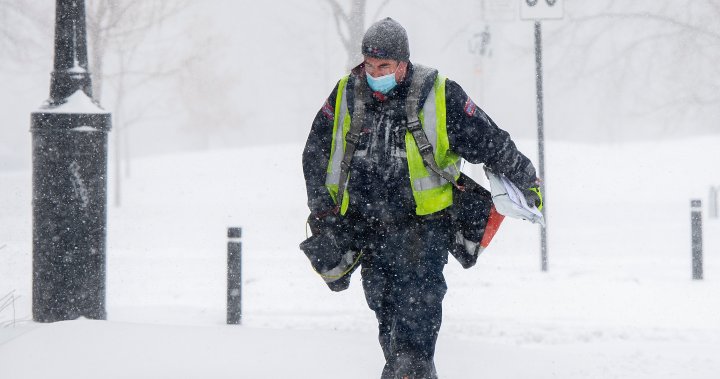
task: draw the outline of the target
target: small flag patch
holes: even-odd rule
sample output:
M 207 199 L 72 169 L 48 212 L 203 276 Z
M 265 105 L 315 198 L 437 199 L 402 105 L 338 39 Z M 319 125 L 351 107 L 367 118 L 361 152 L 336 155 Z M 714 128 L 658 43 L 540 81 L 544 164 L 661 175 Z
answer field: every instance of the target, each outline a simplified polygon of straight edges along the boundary
M 335 119 L 334 118 L 334 110 L 332 106 L 330 105 L 328 101 L 326 101 L 322 108 L 322 111 L 325 116 L 331 120 Z
M 464 109 L 465 113 L 469 116 L 473 116 L 474 113 L 477 107 L 475 103 L 468 97 L 467 101 L 464 107 Z

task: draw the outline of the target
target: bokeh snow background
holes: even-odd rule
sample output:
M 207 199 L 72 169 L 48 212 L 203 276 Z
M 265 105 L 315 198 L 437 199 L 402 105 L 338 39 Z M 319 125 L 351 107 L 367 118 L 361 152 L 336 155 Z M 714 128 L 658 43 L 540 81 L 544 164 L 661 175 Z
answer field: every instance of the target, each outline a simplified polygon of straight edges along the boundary
M 0 108 L 4 121 L 0 133 L 0 297 L 12 293 L 16 300 L 0 311 L 0 378 L 278 378 L 378 377 L 383 364 L 373 315 L 365 304 L 357 272 L 348 291 L 331 294 L 296 246 L 305 238 L 305 193 L 300 161 L 303 142 L 313 117 L 345 68 L 345 55 L 326 2 L 207 0 L 148 33 L 135 69 L 151 70 L 157 62 L 178 63 L 195 47 L 202 47 L 181 73 L 130 86 L 124 118 L 116 112 L 110 147 L 107 297 L 108 321 L 80 320 L 46 325 L 31 323 L 32 237 L 29 115 L 47 98 L 52 60 L 52 1 L 37 18 L 45 28 L 17 28 L 28 43 L 19 54 L 5 49 L 0 55 Z M 444 305 L 444 322 L 438 343 L 437 366 L 442 378 L 717 378 L 720 366 L 720 220 L 706 218 L 709 187 L 720 185 L 717 108 L 696 102 L 687 90 L 715 84 L 713 46 L 692 31 L 665 28 L 651 19 L 596 23 L 607 2 L 566 1 L 567 20 L 544 22 L 546 157 L 550 271 L 540 272 L 538 227 L 509 219 L 474 268 L 465 271 L 452 258 L 445 271 L 449 289 Z M 483 20 L 479 1 L 393 0 L 382 10 L 408 27 L 413 61 L 434 66 L 461 84 L 536 164 L 534 67 L 532 22 Z M 226 227 L 243 227 L 243 326 L 225 326 Z M 705 280 L 691 281 L 689 201 L 695 197 L 704 200 Z M 628 12 L 687 10 L 676 14 L 702 20 L 697 3 L 647 1 L 612 3 Z M 659 49 L 647 44 L 622 54 L 637 38 L 668 32 Z M 115 112 L 117 81 L 106 79 L 102 105 Z M 490 49 L 482 56 L 471 48 L 487 25 L 492 34 Z M 384 2 L 368 0 L 368 18 Z M 480 168 L 467 166 L 466 170 L 479 179 Z M 678 101 L 652 108 L 668 96 Z M 117 62 L 109 58 L 107 72 L 117 69 Z M 128 126 L 128 116 L 141 115 L 140 120 Z

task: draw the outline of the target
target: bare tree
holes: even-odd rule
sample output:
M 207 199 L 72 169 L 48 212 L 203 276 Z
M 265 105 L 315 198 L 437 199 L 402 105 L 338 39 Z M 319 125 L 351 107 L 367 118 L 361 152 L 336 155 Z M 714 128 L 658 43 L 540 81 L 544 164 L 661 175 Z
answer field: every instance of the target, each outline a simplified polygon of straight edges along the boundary
M 361 41 L 366 28 L 365 23 L 366 16 L 367 0 L 354 0 L 350 1 L 350 10 L 345 10 L 338 0 L 326 0 L 332 11 L 339 38 L 340 38 L 347 53 L 347 58 L 346 69 L 351 69 L 363 60 L 361 52 Z M 373 18 L 374 21 L 391 0 L 383 0 L 383 2 L 379 5 Z
M 555 60 L 571 83 L 591 77 L 602 78 L 618 104 L 633 104 L 628 113 L 639 117 L 660 116 L 667 122 L 656 131 L 675 132 L 685 119 L 700 114 L 720 116 L 720 69 L 717 63 L 720 58 L 720 0 L 661 2 L 645 0 L 630 2 L 605 0 L 591 4 L 566 4 L 566 23 L 551 36 L 561 55 Z
M 109 94 L 114 101 L 112 107 L 113 111 L 115 171 L 115 195 L 114 202 L 117 207 L 121 204 L 122 163 L 124 159 L 125 175 L 129 175 L 130 166 L 128 129 L 134 124 L 148 117 L 148 112 L 156 107 L 156 103 L 159 99 L 153 98 L 145 93 L 142 97 L 145 101 L 128 104 L 130 99 L 143 91 L 144 87 L 154 82 L 168 78 L 180 72 L 188 61 L 193 59 L 192 55 L 182 56 L 173 55 L 173 60 L 167 59 L 168 55 L 154 54 L 157 59 L 150 59 L 143 53 L 149 50 L 159 54 L 161 42 L 148 39 L 166 22 L 179 15 L 189 7 L 189 0 L 88 0 L 87 25 L 90 55 L 90 70 L 93 76 L 93 87 L 94 98 L 99 101 Z M 106 93 L 107 83 L 112 84 L 112 93 Z
M 184 131 L 191 133 L 197 146 L 206 149 L 212 147 L 214 137 L 222 136 L 246 125 L 248 117 L 256 113 L 253 107 L 238 106 L 238 100 L 232 93 L 244 84 L 238 76 L 238 67 L 223 67 L 223 63 L 219 63 L 222 59 L 223 48 L 218 46 L 220 39 L 209 36 L 195 41 L 195 59 L 186 63 L 186 68 L 178 78 L 177 94 L 182 102 L 180 107 L 185 116 Z M 210 71 L 208 67 L 215 67 Z
M 149 31 L 171 18 L 176 16 L 188 6 L 188 0 L 88 0 L 88 6 L 87 25 L 90 55 L 90 71 L 94 74 L 93 91 L 97 100 L 102 98 L 103 85 L 105 77 L 105 59 L 109 52 L 125 58 L 134 55 L 140 45 L 146 41 Z M 124 65 L 120 64 L 123 69 L 128 69 Z
M 182 79 L 181 74 L 202 51 L 195 46 L 174 43 L 186 37 L 177 35 L 187 30 L 176 26 L 192 18 L 187 16 L 193 4 L 192 0 L 86 0 L 89 63 L 93 81 L 93 97 L 113 111 L 112 153 L 115 157 L 115 204 L 120 204 L 120 183 L 122 171 L 120 166 L 124 163 L 125 175 L 129 175 L 128 133 L 130 126 L 169 113 L 162 106 L 178 100 L 157 94 L 148 87 L 165 88 L 164 94 L 171 92 L 174 82 Z M 54 6 L 46 2 L 0 0 L 0 58 L 0 62 L 5 74 L 13 70 L 25 74 L 29 65 L 41 70 L 47 65 L 46 57 L 47 49 L 52 47 Z M 172 22 L 174 27 L 163 27 Z M 41 53 L 43 59 L 37 59 Z
M 38 45 L 36 38 L 35 32 L 42 30 L 50 25 L 50 18 L 43 14 L 43 6 L 33 2 L 10 0 L 0 0 L 0 57 L 6 56 L 14 58 L 11 60 L 16 63 L 23 63 L 28 57 L 29 52 Z

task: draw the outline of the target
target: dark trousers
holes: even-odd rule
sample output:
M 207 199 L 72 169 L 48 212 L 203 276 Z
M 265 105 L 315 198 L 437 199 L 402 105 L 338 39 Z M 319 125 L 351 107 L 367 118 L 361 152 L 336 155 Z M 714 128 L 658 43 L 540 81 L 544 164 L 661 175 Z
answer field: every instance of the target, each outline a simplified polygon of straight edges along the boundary
M 379 339 L 386 361 L 381 379 L 406 377 L 415 379 L 437 378 L 434 365 L 435 346 L 442 319 L 442 301 L 447 289 L 443 274 L 452 240 L 450 223 L 443 214 L 431 216 L 413 216 L 406 221 L 390 224 L 366 224 L 363 233 L 362 283 L 368 305 L 375 312 L 379 325 Z

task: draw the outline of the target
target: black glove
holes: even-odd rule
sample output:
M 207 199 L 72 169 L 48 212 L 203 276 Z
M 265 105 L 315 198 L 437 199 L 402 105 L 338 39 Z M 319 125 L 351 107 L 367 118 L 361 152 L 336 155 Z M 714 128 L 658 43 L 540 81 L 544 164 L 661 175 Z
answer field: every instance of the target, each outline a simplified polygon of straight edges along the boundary
M 311 214 L 308 218 L 308 223 L 310 227 L 311 231 L 313 235 L 318 235 L 322 233 L 333 233 L 337 232 L 340 228 L 341 224 L 341 220 L 340 216 L 331 210 L 331 211 L 321 213 L 317 214 Z

